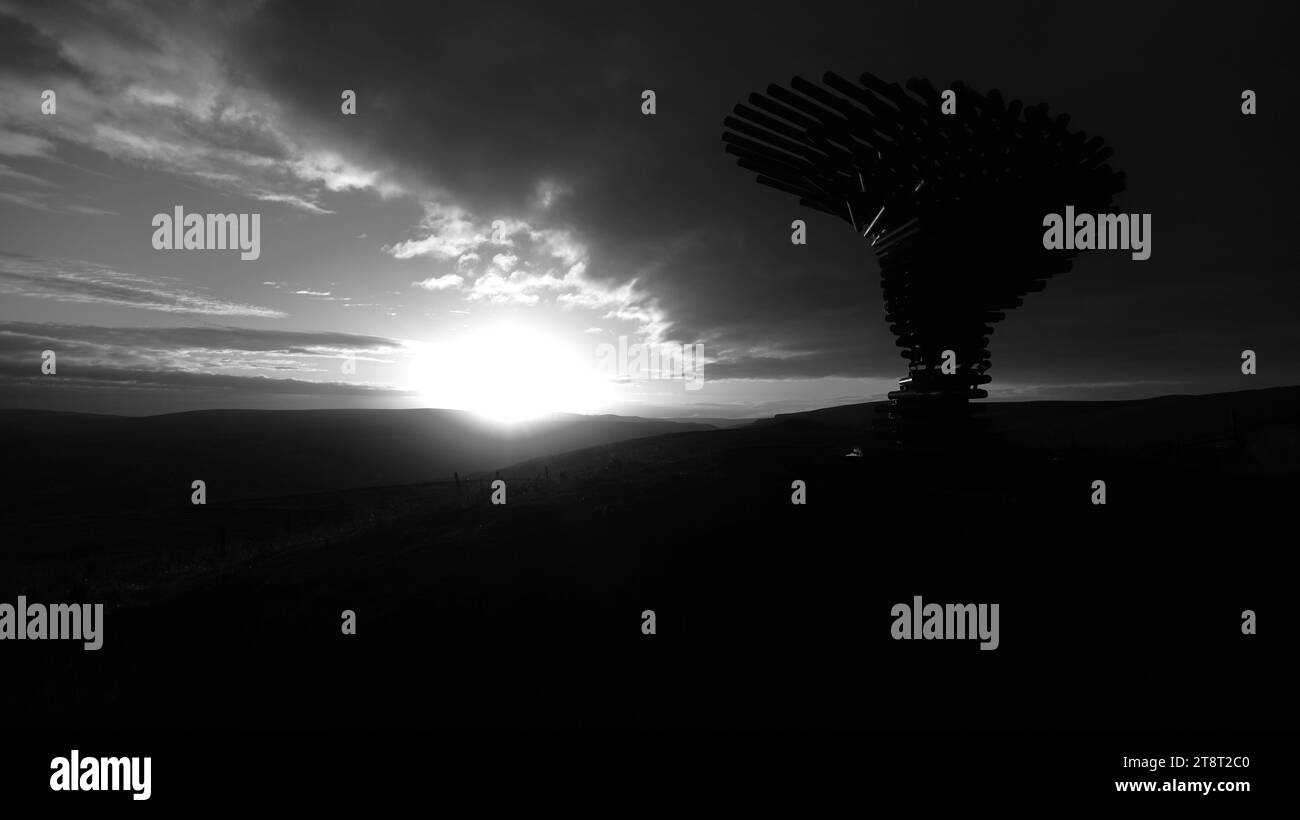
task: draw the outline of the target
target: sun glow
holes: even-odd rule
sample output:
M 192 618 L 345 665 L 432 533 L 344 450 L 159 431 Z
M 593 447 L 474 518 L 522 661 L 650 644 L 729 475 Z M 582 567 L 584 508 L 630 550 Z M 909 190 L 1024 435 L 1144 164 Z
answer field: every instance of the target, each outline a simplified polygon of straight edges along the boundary
M 564 344 L 556 335 L 516 323 L 498 325 L 443 342 L 424 344 L 415 357 L 408 379 L 409 388 L 418 392 L 425 406 L 468 410 L 498 423 L 518 423 L 555 413 L 604 412 L 608 402 L 610 385 L 597 374 L 594 352 L 584 356 L 581 346 Z

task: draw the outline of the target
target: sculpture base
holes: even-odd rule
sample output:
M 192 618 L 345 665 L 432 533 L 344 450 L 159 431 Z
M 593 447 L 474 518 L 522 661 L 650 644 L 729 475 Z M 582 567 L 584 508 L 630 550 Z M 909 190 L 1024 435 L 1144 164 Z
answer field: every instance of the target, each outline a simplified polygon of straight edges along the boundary
M 962 386 L 946 389 L 932 387 L 925 389 L 905 378 L 899 390 L 888 393 L 889 403 L 878 411 L 879 417 L 873 423 L 873 434 L 897 445 L 920 449 L 966 447 L 979 443 L 983 438 L 987 420 L 978 414 L 979 405 L 972 405 L 970 400 L 987 397 L 987 391 Z

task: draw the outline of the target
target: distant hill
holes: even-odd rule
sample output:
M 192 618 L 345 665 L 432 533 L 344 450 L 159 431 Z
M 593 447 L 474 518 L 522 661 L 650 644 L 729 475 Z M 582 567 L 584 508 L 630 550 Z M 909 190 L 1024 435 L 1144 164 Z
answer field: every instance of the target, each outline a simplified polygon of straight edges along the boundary
M 187 504 L 192 480 L 205 480 L 210 499 L 254 498 L 445 480 L 523 460 L 645 436 L 713 429 L 707 425 L 613 416 L 557 415 L 509 429 L 487 425 L 470 413 L 447 410 L 406 410 L 202 411 L 140 417 L 20 410 L 0 411 L 0 439 L 9 467 L 0 478 L 0 507 L 15 511 L 34 501 L 86 505 L 131 506 L 168 500 Z
M 869 430 L 882 402 L 779 415 L 756 421 L 716 419 L 717 424 L 606 415 L 592 416 L 560 414 L 513 428 L 492 427 L 468 412 L 445 410 L 311 410 L 277 411 L 213 410 L 140 417 L 20 410 L 0 411 L 0 441 L 10 466 L 0 477 L 0 512 L 56 514 L 67 505 L 110 510 L 188 503 L 191 481 L 205 480 L 210 500 L 253 499 L 450 480 L 454 471 L 465 477 L 509 469 L 512 475 L 533 476 L 548 467 L 581 471 L 615 461 L 652 464 L 706 459 L 734 448 L 801 447 L 816 439 L 826 448 L 845 451 L 856 445 L 869 450 L 883 445 Z M 1300 386 L 1197 396 L 1173 396 L 1133 401 L 980 403 L 993 435 L 1017 447 L 1203 448 L 1237 435 L 1259 463 L 1291 459 L 1300 448 Z
M 732 418 L 710 417 L 671 417 L 663 420 L 689 424 L 706 424 L 719 429 L 728 429 L 748 425 L 754 422 L 756 418 Z
M 1300 387 L 1294 386 L 1195 396 L 1172 396 L 1126 401 L 1072 402 L 1057 401 L 981 403 L 972 405 L 989 420 L 989 441 L 1014 447 L 1059 450 L 1074 448 L 1127 450 L 1134 456 L 1177 445 L 1185 450 L 1212 447 L 1236 437 L 1235 446 L 1247 450 L 1256 466 L 1273 464 L 1285 466 L 1300 458 Z M 880 416 L 889 402 L 869 402 L 773 416 L 705 434 L 639 440 L 599 446 L 546 459 L 549 468 L 577 472 L 603 469 L 611 463 L 648 469 L 674 464 L 705 464 L 727 452 L 741 450 L 819 447 L 845 454 L 855 445 L 867 451 L 886 446 L 886 441 L 873 435 L 872 422 Z M 531 459 L 502 470 L 504 475 L 531 476 L 542 468 L 541 460 Z
M 1300 421 L 1300 386 L 1282 387 L 1190 396 L 1173 395 L 1139 400 L 1085 402 L 1075 401 L 975 402 L 971 405 L 990 420 L 990 432 L 1015 438 L 1020 444 L 1055 445 L 1074 439 L 1077 444 L 1107 443 L 1113 446 L 1140 446 L 1181 436 L 1195 438 L 1230 433 L 1235 425 L 1239 430 L 1294 425 Z M 889 402 L 873 402 L 785 414 L 753 422 L 754 428 L 793 423 L 811 423 L 848 430 L 866 429 Z

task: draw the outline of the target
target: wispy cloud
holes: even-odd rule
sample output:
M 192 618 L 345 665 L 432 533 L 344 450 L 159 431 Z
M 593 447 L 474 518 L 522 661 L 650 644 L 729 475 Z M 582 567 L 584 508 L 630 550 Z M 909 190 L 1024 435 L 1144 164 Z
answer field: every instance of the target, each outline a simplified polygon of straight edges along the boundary
M 272 318 L 284 317 L 285 313 L 274 309 L 222 300 L 193 290 L 165 284 L 141 275 L 116 270 L 110 267 L 77 260 L 0 253 L 0 294 L 69 302 L 111 305 L 170 313 Z
M 106 366 L 84 369 L 62 368 L 58 386 L 63 389 L 80 386 L 111 386 L 115 388 L 214 389 L 234 392 L 240 395 L 254 395 L 388 397 L 403 397 L 413 395 L 411 391 L 398 389 L 388 386 L 346 382 L 248 376 L 175 370 L 153 370 Z M 0 362 L 0 382 L 42 382 L 42 376 L 27 365 L 10 362 Z
M 457 274 L 446 274 L 441 276 L 428 278 L 424 280 L 411 282 L 413 286 L 433 291 L 446 290 L 459 288 L 465 281 L 463 277 Z
M 320 201 L 324 194 L 364 189 L 385 197 L 401 194 L 402 187 L 374 168 L 366 168 L 308 134 L 291 135 L 285 124 L 289 117 L 272 97 L 255 87 L 245 87 L 230 70 L 222 50 L 225 34 L 257 4 L 167 6 L 79 4 L 29 7 L 7 13 L 0 2 L 0 52 L 0 86 L 0 155 L 19 157 L 54 157 L 61 142 L 92 148 L 116 159 L 195 178 L 219 189 L 320 214 L 333 212 Z M 33 89 L 46 84 L 57 89 L 57 116 L 40 117 L 29 103 Z
M 0 155 L 15 157 L 36 157 L 45 156 L 53 152 L 54 144 L 49 140 L 44 138 L 8 130 L 0 125 Z
M 369 396 L 398 396 L 407 394 L 390 386 L 354 379 L 338 381 L 341 361 L 388 363 L 406 353 L 406 343 L 383 337 L 335 332 L 291 331 L 220 326 L 178 327 L 110 327 L 56 323 L 4 322 L 0 324 L 0 382 L 28 382 L 48 386 L 224 390 L 245 394 Z M 54 350 L 58 357 L 58 381 L 43 380 L 40 372 L 41 350 Z
M 0 191 L 0 200 L 31 209 L 57 214 L 116 215 L 113 211 L 77 203 L 65 204 L 67 196 L 60 186 L 42 177 L 21 171 L 0 162 L 0 181 L 10 190 Z M 25 191 L 15 190 L 16 186 L 25 186 Z
M 116 215 L 117 212 L 91 206 L 76 204 L 63 205 L 55 201 L 57 197 L 46 191 L 30 191 L 23 193 L 12 191 L 0 191 L 0 201 L 7 202 L 18 206 L 53 214 L 81 214 L 95 216 L 103 216 Z
M 6 179 L 44 187 L 55 187 L 54 184 L 40 177 L 18 171 L 0 162 L 0 176 Z
M 59 323 L 0 322 L 0 337 L 11 341 L 0 341 L 0 348 L 10 348 L 20 339 L 24 348 L 48 342 L 61 342 L 123 348 L 168 350 L 185 349 L 231 350 L 335 355 L 367 351 L 378 353 L 395 351 L 405 346 L 402 341 L 385 337 L 329 331 L 293 331 L 225 326 L 157 327 L 113 327 Z
M 455 261 L 455 270 L 412 282 L 413 286 L 432 291 L 459 291 L 467 301 L 492 304 L 530 306 L 549 302 L 560 307 L 600 311 L 604 318 L 630 320 L 650 341 L 659 341 L 668 323 L 654 299 L 638 290 L 636 280 L 615 286 L 588 278 L 589 250 L 568 230 L 533 225 L 522 219 L 485 220 L 460 207 L 426 200 L 424 217 L 417 229 L 422 236 L 385 246 L 382 251 L 398 259 L 430 258 L 437 262 Z

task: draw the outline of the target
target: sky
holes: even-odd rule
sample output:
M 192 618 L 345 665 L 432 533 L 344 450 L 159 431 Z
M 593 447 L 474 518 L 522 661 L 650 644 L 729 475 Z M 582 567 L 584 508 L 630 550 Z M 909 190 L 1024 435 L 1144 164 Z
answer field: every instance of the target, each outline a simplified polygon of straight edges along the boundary
M 1071 113 L 1073 126 L 1105 138 L 1128 182 L 1117 209 L 1152 215 L 1152 258 L 1090 253 L 998 324 L 992 338 L 991 400 L 1120 399 L 1300 383 L 1300 290 L 1292 235 L 1297 218 L 1295 11 L 1243 4 L 1191 10 L 1184 4 L 755 3 L 16 3 L 0 0 L 0 406 L 137 414 L 210 408 L 465 407 L 506 418 L 555 411 L 674 417 L 750 417 L 880 399 L 907 371 L 882 314 L 878 267 L 867 244 L 844 223 L 758 184 L 722 150 L 722 121 L 750 92 L 825 72 L 963 83 Z M 180 207 L 187 213 L 260 214 L 260 256 L 246 260 L 233 250 L 156 250 L 153 218 Z M 703 353 L 700 380 L 611 378 L 600 350 L 624 344 L 689 345 Z M 791 220 L 807 221 L 808 244 L 791 244 Z M 1258 374 L 1241 374 L 1242 350 L 1256 350 Z M 1258 114 L 1241 114 L 1242 89 L 1256 91 Z M 42 351 L 56 351 L 56 374 L 42 374 Z M 342 113 L 342 91 L 356 92 L 356 114 Z M 56 91 L 56 113 L 41 113 L 44 90 Z M 645 89 L 656 92 L 656 113 L 641 113 Z

